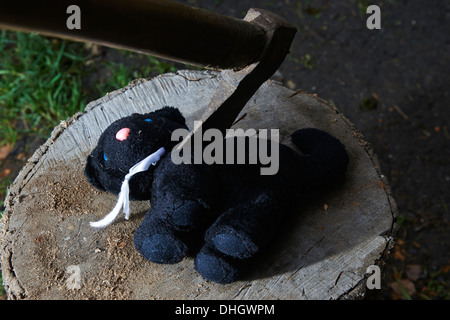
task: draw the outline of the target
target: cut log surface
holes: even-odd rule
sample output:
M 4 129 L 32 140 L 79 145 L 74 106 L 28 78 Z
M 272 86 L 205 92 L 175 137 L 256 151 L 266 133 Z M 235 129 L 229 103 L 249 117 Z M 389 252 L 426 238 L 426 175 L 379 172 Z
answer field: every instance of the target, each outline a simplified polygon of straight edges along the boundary
M 88 222 L 99 220 L 113 208 L 117 199 L 115 195 L 98 191 L 88 184 L 83 174 L 86 157 L 95 146 L 102 131 L 113 121 L 136 112 L 144 113 L 166 106 L 178 107 L 187 120 L 188 127 L 192 128 L 194 120 L 199 119 L 222 79 L 226 79 L 225 72 L 201 71 L 179 71 L 154 78 L 136 80 L 129 85 L 89 104 L 83 113 L 76 114 L 56 127 L 47 142 L 39 148 L 26 164 L 10 188 L 1 224 L 1 265 L 5 287 L 9 298 L 16 299 L 318 299 L 360 298 L 366 292 L 367 267 L 375 264 L 382 267 L 392 247 L 396 228 L 394 221 L 397 211 L 387 180 L 380 172 L 379 164 L 370 146 L 353 126 L 335 107 L 312 95 L 295 92 L 274 81 L 267 81 L 257 92 L 242 111 L 234 128 L 279 129 L 281 142 L 294 148 L 287 137 L 298 128 L 313 127 L 329 132 L 343 142 L 350 156 L 350 165 L 345 179 L 340 187 L 296 208 L 268 249 L 258 257 L 253 270 L 245 279 L 228 285 L 222 285 L 204 280 L 195 270 L 193 257 L 187 257 L 175 265 L 154 264 L 144 259 L 133 247 L 133 234 L 151 205 L 149 201 L 131 203 L 132 216 L 127 222 L 122 216 L 106 229 L 92 229 Z

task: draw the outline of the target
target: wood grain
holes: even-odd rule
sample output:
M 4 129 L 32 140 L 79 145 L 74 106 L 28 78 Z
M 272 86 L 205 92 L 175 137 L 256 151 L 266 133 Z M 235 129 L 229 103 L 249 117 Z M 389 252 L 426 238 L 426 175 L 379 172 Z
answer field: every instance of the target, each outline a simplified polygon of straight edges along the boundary
M 12 299 L 336 299 L 361 297 L 366 289 L 367 267 L 374 264 L 382 266 L 392 247 L 396 228 L 394 221 L 397 211 L 387 180 L 380 172 L 379 164 L 370 146 L 348 120 L 331 105 L 312 95 L 296 93 L 276 82 L 268 81 L 262 86 L 242 110 L 235 128 L 251 128 L 280 129 L 281 142 L 292 146 L 287 138 L 294 130 L 304 127 L 315 127 L 331 133 L 344 143 L 350 155 L 350 166 L 345 180 L 339 188 L 307 203 L 299 203 L 270 248 L 258 258 L 255 269 L 246 279 L 225 286 L 206 281 L 195 272 L 192 256 L 175 265 L 159 265 L 148 262 L 138 254 L 133 245 L 133 234 L 151 204 L 145 201 L 132 203 L 132 216 L 129 222 L 120 217 L 111 227 L 100 230 L 91 229 L 88 222 L 98 220 L 110 211 L 117 198 L 113 195 L 97 191 L 86 182 L 83 173 L 86 156 L 94 147 L 102 131 L 113 121 L 136 112 L 143 113 L 168 105 L 178 107 L 187 120 L 188 126 L 192 129 L 193 121 L 199 119 L 221 80 L 226 79 L 226 74 L 212 71 L 179 71 L 154 78 L 137 80 L 127 86 L 90 103 L 85 110 L 57 126 L 48 141 L 38 149 L 22 170 L 10 189 L 5 204 L 6 208 L 1 223 L 1 266 L 8 297 Z M 70 274 L 66 269 L 72 265 L 80 267 L 81 289 L 69 289 L 67 285 Z

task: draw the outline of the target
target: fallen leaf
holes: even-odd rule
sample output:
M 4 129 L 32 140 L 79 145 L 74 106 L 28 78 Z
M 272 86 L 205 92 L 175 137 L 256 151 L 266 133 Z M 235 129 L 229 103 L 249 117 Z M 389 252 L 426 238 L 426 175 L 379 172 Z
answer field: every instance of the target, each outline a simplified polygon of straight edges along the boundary
M 402 261 L 406 260 L 405 259 L 405 257 L 403 253 L 399 251 L 395 251 L 394 254 L 394 259 Z
M 402 246 L 404 243 L 405 242 L 401 239 L 397 239 L 397 243 L 394 247 L 394 259 L 402 261 L 404 261 L 406 256 L 406 251 Z
M 417 248 L 420 248 L 422 246 L 420 244 L 415 241 L 413 241 L 412 244 L 414 246 Z
M 11 173 L 11 169 L 7 168 L 6 168 L 1 172 L 0 173 L 0 178 L 4 178 L 10 175 Z
M 16 160 L 20 160 L 18 161 L 22 160 L 25 155 L 25 153 L 21 152 L 23 153 L 19 153 L 16 157 Z
M 0 147 L 0 160 L 2 160 L 6 158 L 9 154 L 13 147 L 13 145 L 11 144 L 7 144 Z
M 414 283 L 411 280 L 407 279 L 401 279 L 396 281 L 389 284 L 393 291 L 392 298 L 393 299 L 395 300 L 400 299 L 410 298 L 412 294 L 414 294 L 416 291 Z

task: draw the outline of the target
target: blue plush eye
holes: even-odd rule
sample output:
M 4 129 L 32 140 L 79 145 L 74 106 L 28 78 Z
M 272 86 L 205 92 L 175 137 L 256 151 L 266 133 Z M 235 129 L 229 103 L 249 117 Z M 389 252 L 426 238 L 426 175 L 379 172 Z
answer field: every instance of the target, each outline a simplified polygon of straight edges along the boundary
M 144 121 L 148 122 L 152 122 L 154 120 L 150 119 L 145 119 Z
M 104 161 L 108 161 L 108 159 L 104 153 L 103 152 L 103 157 Z

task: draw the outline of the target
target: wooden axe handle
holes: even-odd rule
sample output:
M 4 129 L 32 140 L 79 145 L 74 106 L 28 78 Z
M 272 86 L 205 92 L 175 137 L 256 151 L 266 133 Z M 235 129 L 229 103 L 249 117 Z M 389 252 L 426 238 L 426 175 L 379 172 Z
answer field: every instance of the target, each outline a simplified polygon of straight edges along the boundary
M 78 41 L 88 41 L 108 46 L 146 53 L 176 61 L 208 67 L 227 69 L 242 68 L 259 60 L 266 46 L 267 38 L 264 30 L 258 26 L 249 22 L 166 0 L 54 0 L 24 1 L 12 0 L 3 2 L 0 9 L 0 27 L 41 33 L 46 35 Z M 72 3 L 80 7 L 81 29 L 69 30 L 66 23 L 71 14 L 66 11 Z

